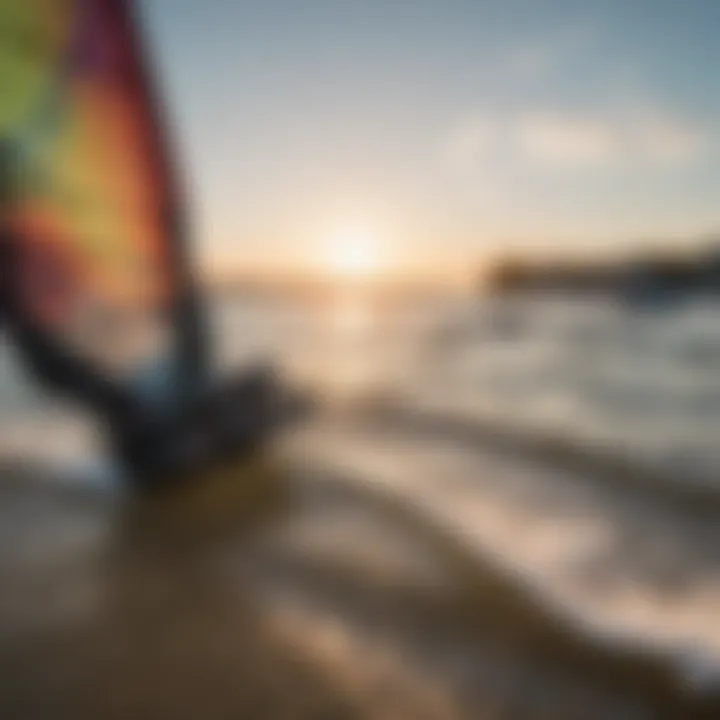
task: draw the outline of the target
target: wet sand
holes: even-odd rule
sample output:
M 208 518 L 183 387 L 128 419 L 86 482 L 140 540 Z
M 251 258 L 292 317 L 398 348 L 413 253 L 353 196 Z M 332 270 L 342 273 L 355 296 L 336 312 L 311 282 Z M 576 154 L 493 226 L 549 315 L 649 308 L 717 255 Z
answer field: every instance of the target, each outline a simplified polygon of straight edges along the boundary
M 105 492 L 53 486 L 27 468 L 5 467 L 0 477 L 0 717 L 22 720 L 73 718 L 360 718 L 398 720 L 405 718 L 647 718 L 714 717 L 716 710 L 683 693 L 660 666 L 591 648 L 540 612 L 505 579 L 470 559 L 397 507 L 306 464 L 289 467 L 274 461 L 257 469 L 256 480 L 270 491 L 238 500 L 219 492 L 213 500 L 137 504 Z

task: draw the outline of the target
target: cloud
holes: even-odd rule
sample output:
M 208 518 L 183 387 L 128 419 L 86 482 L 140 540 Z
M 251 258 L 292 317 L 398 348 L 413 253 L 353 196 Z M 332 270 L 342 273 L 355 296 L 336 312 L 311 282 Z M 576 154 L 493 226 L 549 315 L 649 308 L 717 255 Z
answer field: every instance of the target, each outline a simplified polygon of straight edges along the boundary
M 516 119 L 511 129 L 514 135 L 514 146 L 517 152 L 526 158 L 539 163 L 560 166 L 599 166 L 617 161 L 622 153 L 622 144 L 615 128 L 601 122 L 588 118 L 565 116 L 557 114 L 531 114 Z
M 567 114 L 558 114 L 554 116 L 532 116 L 520 119 L 516 125 L 518 147 L 528 157 L 554 166 L 627 168 L 632 165 L 651 167 L 671 166 L 675 167 L 693 163 L 717 147 L 718 138 L 711 132 L 685 119 L 655 110 L 616 112 L 606 118 Z
M 717 132 L 675 114 L 646 107 L 644 108 L 615 108 L 595 114 L 566 110 L 520 110 L 500 118 L 478 115 L 455 125 L 448 134 L 443 145 L 443 155 L 450 168 L 466 173 L 477 170 L 490 157 L 502 158 L 507 162 L 544 169 L 596 171 L 614 169 L 625 170 L 637 167 L 652 169 L 675 168 L 690 165 L 719 151 L 720 141 Z

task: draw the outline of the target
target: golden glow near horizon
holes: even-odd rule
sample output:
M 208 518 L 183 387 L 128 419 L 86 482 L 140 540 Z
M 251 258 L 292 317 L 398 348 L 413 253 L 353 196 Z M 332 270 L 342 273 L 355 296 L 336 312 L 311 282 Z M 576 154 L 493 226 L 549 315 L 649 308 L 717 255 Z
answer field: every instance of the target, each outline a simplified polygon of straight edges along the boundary
M 383 269 L 384 261 L 382 250 L 382 242 L 376 234 L 365 228 L 357 226 L 341 228 L 331 233 L 324 246 L 321 260 L 324 270 L 334 275 L 350 277 L 365 277 L 377 273 Z

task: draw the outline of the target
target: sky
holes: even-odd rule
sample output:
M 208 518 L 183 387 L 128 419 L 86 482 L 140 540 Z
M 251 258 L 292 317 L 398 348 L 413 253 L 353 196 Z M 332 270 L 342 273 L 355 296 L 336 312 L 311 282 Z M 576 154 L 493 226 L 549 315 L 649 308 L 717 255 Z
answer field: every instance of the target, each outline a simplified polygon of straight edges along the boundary
M 624 251 L 649 242 L 689 243 L 720 229 L 720 85 L 714 76 L 720 66 L 720 3 L 715 0 L 387 0 L 141 0 L 141 4 L 192 200 L 191 213 L 203 260 L 224 268 L 260 265 L 280 267 L 314 264 L 340 232 L 370 238 L 387 266 L 454 267 L 506 252 L 568 252 L 584 254 Z

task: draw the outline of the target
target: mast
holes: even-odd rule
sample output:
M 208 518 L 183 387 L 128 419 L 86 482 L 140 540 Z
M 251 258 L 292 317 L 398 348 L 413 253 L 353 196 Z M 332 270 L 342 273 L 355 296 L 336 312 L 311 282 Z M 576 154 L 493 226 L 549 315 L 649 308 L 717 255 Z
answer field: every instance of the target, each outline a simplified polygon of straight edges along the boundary
M 137 70 L 136 74 L 137 86 L 146 106 L 151 125 L 155 129 L 154 136 L 155 165 L 162 169 L 166 190 L 165 194 L 164 223 L 171 261 L 178 290 L 174 305 L 174 321 L 177 327 L 178 341 L 177 351 L 180 358 L 183 381 L 186 391 L 194 393 L 197 387 L 205 382 L 209 363 L 207 339 L 202 331 L 203 321 L 198 293 L 196 289 L 197 278 L 192 271 L 186 212 L 187 203 L 181 201 L 183 195 L 175 158 L 170 149 L 170 125 L 165 116 L 157 81 L 149 58 L 147 37 L 142 28 L 137 9 L 126 0 L 109 0 L 116 8 L 118 21 L 130 43 Z

